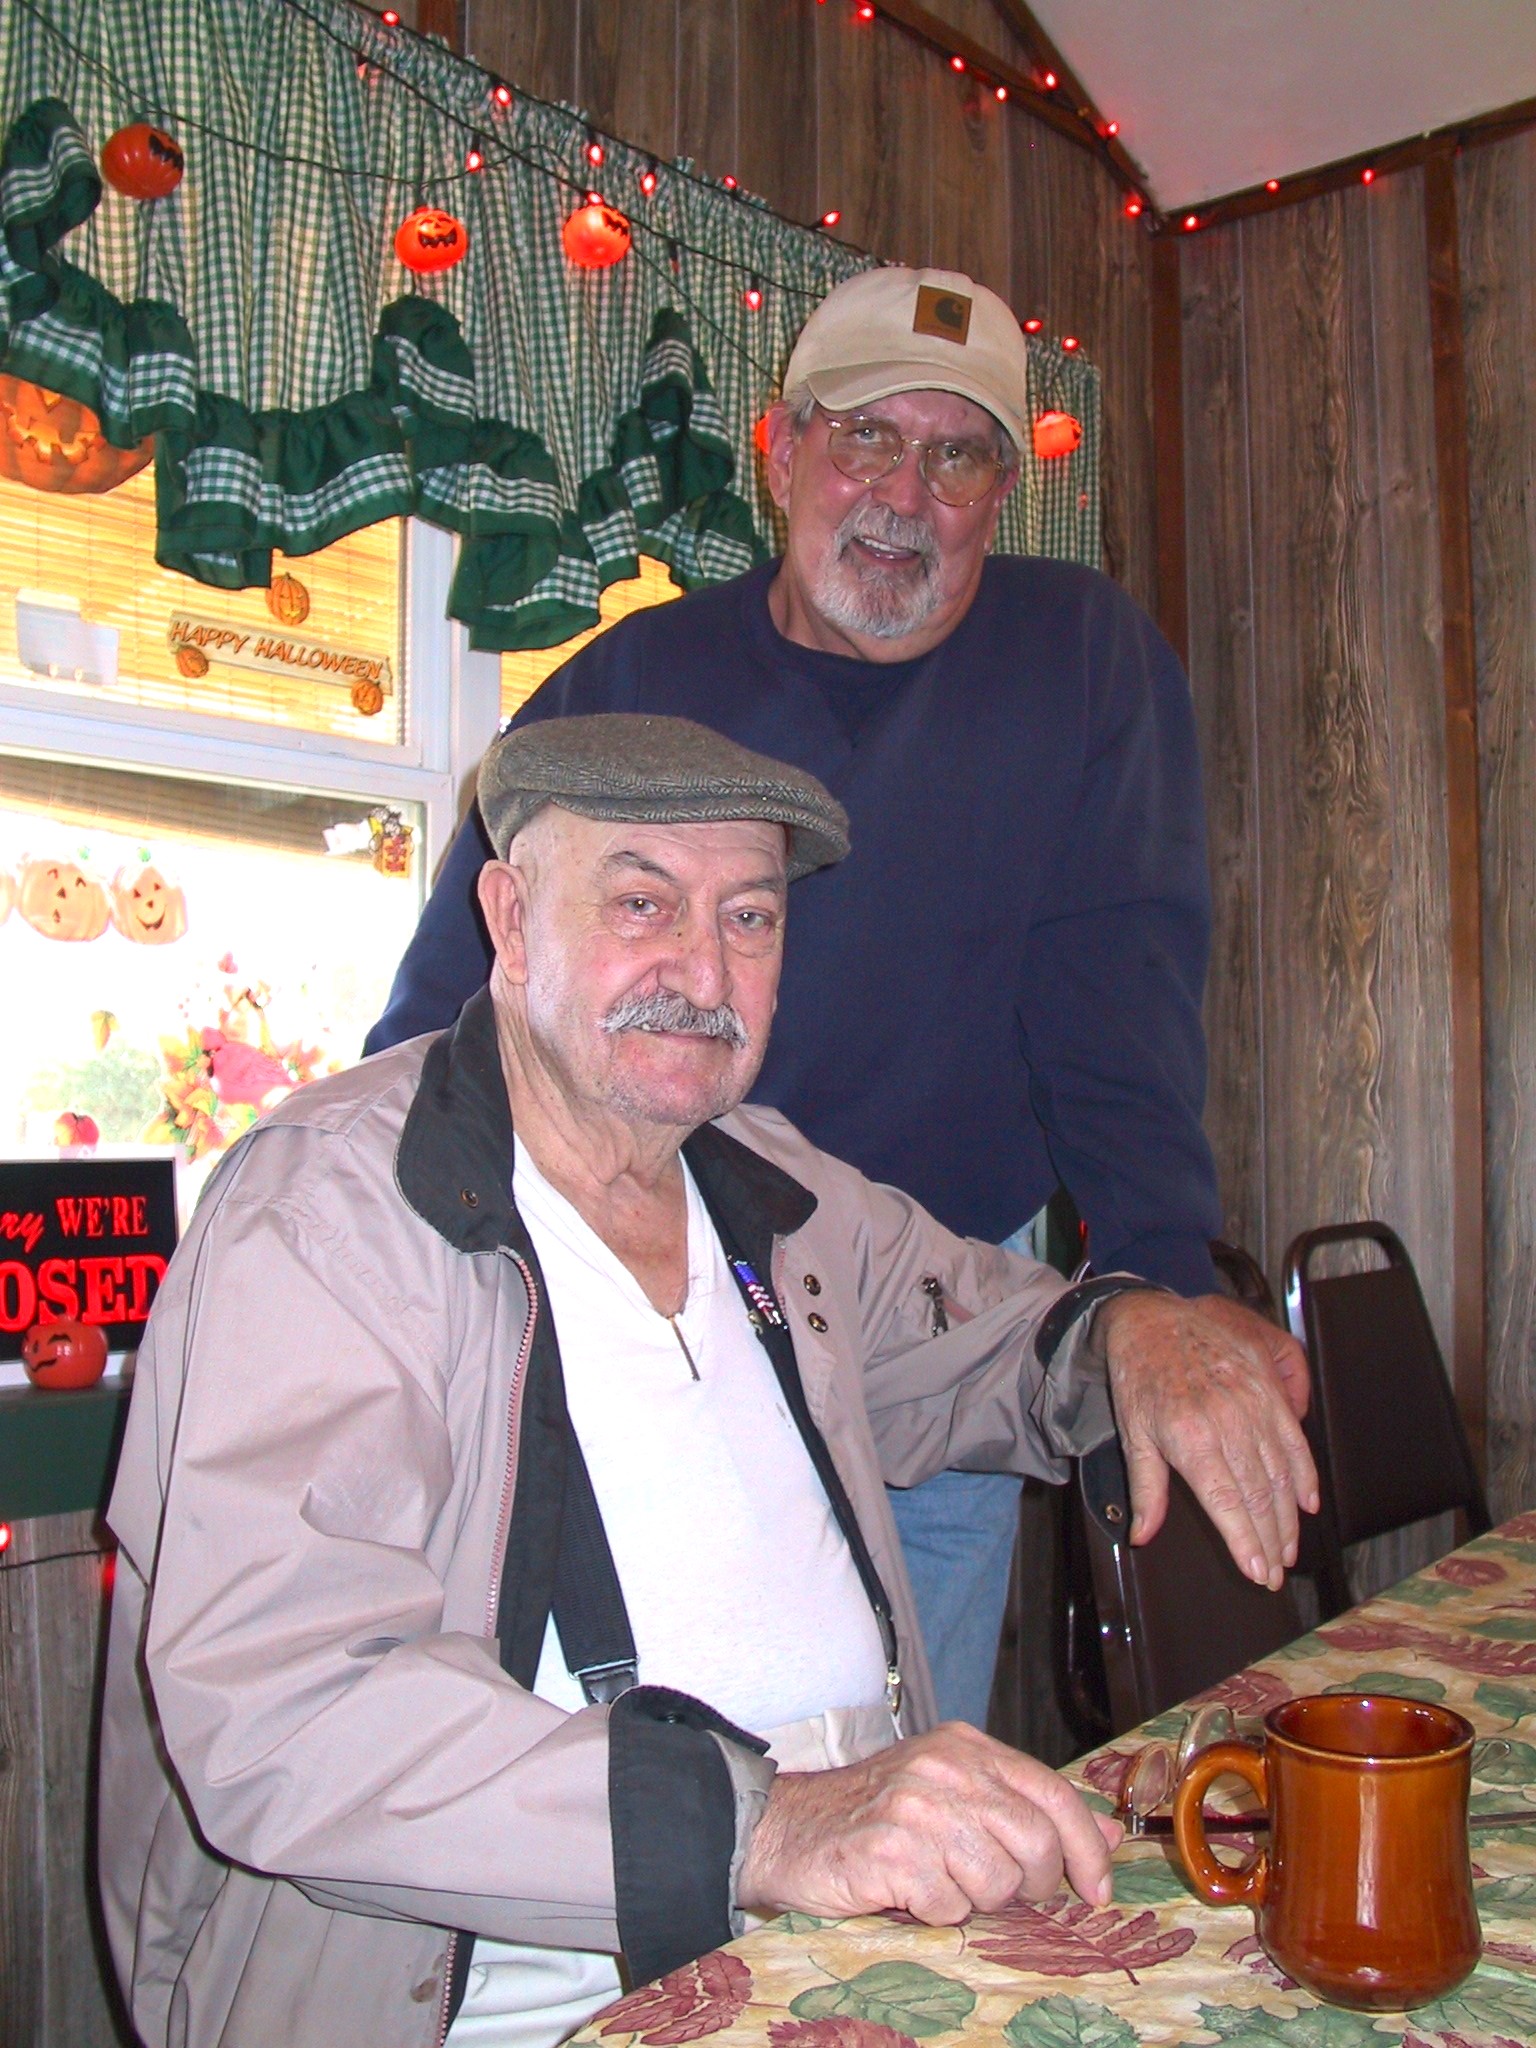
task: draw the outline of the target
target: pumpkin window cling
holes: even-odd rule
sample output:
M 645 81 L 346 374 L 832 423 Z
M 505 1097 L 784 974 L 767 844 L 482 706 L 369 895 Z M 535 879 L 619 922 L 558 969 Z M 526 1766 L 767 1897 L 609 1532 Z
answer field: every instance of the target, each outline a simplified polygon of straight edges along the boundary
M 292 627 L 303 623 L 309 615 L 311 602 L 306 585 L 285 571 L 272 579 L 266 593 L 267 606 L 273 617 L 281 624 Z

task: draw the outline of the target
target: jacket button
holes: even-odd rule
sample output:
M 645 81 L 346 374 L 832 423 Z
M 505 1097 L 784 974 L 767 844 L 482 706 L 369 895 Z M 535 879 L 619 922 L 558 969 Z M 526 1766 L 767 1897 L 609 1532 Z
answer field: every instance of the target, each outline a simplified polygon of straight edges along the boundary
M 818 1334 L 825 1333 L 829 1327 L 825 1318 L 816 1313 L 812 1313 L 807 1317 L 810 1328 Z
M 818 1277 L 812 1273 L 807 1273 L 804 1277 L 803 1283 L 807 1292 L 814 1297 L 821 1293 L 821 1283 Z
M 461 1189 L 461 1201 L 466 1207 L 473 1209 L 478 1207 L 479 1196 L 473 1189 Z

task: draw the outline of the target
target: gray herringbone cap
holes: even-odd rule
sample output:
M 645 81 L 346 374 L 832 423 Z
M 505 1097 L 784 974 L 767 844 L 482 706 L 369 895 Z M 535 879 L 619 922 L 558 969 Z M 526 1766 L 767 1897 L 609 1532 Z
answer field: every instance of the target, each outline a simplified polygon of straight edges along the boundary
M 484 757 L 478 779 L 479 805 L 496 851 L 504 859 L 513 836 L 549 803 L 592 818 L 655 823 L 691 823 L 748 819 L 777 822 L 788 828 L 790 881 L 841 860 L 850 849 L 846 812 L 816 778 L 779 760 L 758 754 L 691 720 L 633 712 L 552 718 L 512 729 L 496 740 Z

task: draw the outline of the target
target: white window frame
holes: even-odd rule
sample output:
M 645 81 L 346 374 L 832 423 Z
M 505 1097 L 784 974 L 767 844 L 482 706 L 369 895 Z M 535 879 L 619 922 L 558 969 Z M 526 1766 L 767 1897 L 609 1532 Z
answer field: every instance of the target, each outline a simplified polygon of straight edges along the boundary
M 60 696 L 0 681 L 0 744 L 5 750 L 213 779 L 420 804 L 425 830 L 423 877 L 430 883 L 473 795 L 475 771 L 500 722 L 500 657 L 470 649 L 467 630 L 446 616 L 457 543 L 449 532 L 413 519 L 406 522 L 402 590 L 407 729 L 402 743 L 391 746 L 222 717 Z

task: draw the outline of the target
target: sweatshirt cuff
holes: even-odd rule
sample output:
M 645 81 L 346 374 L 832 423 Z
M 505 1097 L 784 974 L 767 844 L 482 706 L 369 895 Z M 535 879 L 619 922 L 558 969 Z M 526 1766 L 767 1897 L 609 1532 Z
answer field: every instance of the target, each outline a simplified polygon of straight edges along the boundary
M 609 1801 L 619 1942 L 633 1983 L 649 1982 L 733 1939 L 733 1883 L 766 1796 L 767 1783 L 761 1783 L 756 1811 L 752 1811 L 753 1786 L 747 1759 L 762 1758 L 767 1745 L 687 1695 L 661 1687 L 641 1685 L 622 1695 L 609 1709 Z
M 778 1767 L 772 1759 L 711 1730 L 712 1739 L 718 1744 L 730 1775 L 735 1803 L 736 1845 L 729 1870 L 728 1895 L 732 1938 L 737 1938 L 746 1931 L 746 1917 L 738 1903 L 742 1868 L 755 1831 L 763 1817 Z

